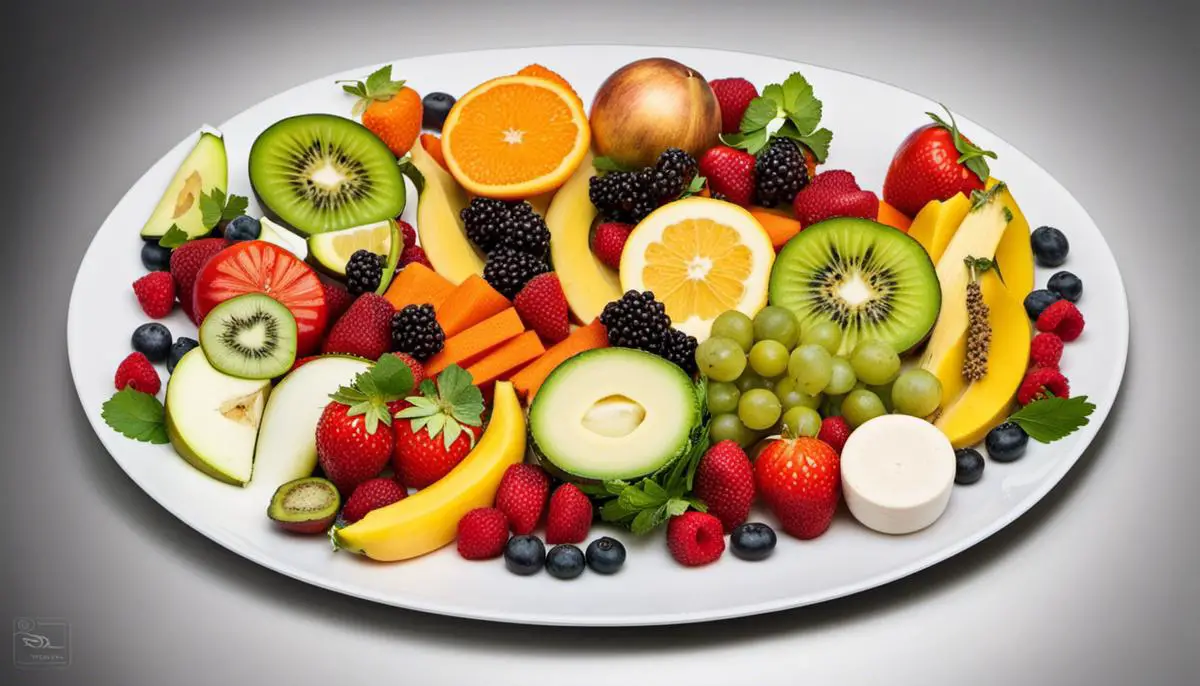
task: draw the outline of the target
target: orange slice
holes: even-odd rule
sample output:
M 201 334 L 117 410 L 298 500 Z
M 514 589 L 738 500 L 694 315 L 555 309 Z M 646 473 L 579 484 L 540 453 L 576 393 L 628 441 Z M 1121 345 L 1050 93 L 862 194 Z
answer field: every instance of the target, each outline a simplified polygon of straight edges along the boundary
M 543 77 L 515 75 L 500 77 L 481 84 L 458 100 L 443 125 L 442 150 L 448 169 L 461 186 L 471 194 L 502 199 L 522 199 L 550 191 L 562 185 L 581 163 L 590 146 L 590 129 L 582 104 L 569 88 Z
M 552 81 L 562 86 L 570 91 L 573 96 L 582 103 L 576 92 L 568 81 L 558 73 L 540 64 L 535 63 L 527 66 L 518 71 L 517 75 L 537 77 Z

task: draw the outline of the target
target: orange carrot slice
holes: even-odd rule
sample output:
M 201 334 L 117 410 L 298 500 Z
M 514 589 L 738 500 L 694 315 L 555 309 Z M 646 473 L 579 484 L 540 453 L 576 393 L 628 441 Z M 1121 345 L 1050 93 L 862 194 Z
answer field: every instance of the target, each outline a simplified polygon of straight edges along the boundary
M 788 214 L 781 211 L 758 207 L 751 207 L 750 212 L 768 233 L 775 249 L 779 249 L 802 230 L 802 225 L 799 221 Z
M 425 366 L 429 375 L 435 375 L 452 364 L 467 366 L 497 346 L 522 334 L 525 328 L 514 308 L 509 308 L 444 341 L 443 350 L 428 360 Z
M 880 200 L 877 222 L 890 226 L 907 233 L 912 223 L 911 219 L 883 200 Z
M 482 278 L 476 274 L 472 274 L 449 293 L 437 309 L 437 318 L 445 334 L 449 338 L 510 307 L 511 303 Z
M 606 328 L 596 320 L 589 324 L 576 329 L 564 340 L 553 346 L 542 355 L 514 375 L 511 380 L 517 392 L 528 400 L 532 400 L 534 396 L 551 372 L 564 361 L 577 354 L 589 350 L 608 346 Z
M 476 385 L 484 385 L 501 378 L 506 374 L 518 368 L 528 362 L 544 354 L 545 350 L 536 332 L 527 330 L 526 332 L 506 342 L 471 365 L 467 370 L 472 375 L 472 382 Z
M 448 280 L 422 264 L 414 263 L 402 269 L 395 277 L 385 294 L 385 298 L 398 310 L 410 304 L 431 304 L 437 307 L 455 287 Z

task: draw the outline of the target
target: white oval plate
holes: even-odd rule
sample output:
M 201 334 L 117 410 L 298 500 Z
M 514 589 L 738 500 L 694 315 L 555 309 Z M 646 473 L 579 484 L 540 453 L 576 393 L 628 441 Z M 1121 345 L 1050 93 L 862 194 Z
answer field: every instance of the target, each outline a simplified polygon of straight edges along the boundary
M 127 440 L 107 427 L 99 416 L 102 403 L 113 393 L 113 370 L 129 352 L 129 334 L 144 319 L 129 286 L 141 273 L 138 232 L 175 169 L 195 140 L 190 136 L 159 160 L 125 195 L 100 228 L 79 269 L 70 305 L 68 327 L 69 360 L 83 408 L 102 442 L 128 475 L 163 507 L 207 537 L 253 561 L 306 582 L 357 597 L 427 612 L 496 621 L 562 625 L 643 625 L 683 623 L 751 615 L 815 603 L 888 583 L 955 555 L 1004 527 L 1042 498 L 1081 456 L 1110 410 L 1123 376 L 1128 340 L 1127 300 L 1115 260 L 1094 222 L 1069 192 L 1033 161 L 974 122 L 957 118 L 975 142 L 1000 154 L 993 171 L 1009 183 L 1034 227 L 1045 223 L 1063 228 L 1072 242 L 1068 267 L 1087 283 L 1081 306 L 1089 322 L 1084 337 L 1067 347 L 1064 368 L 1076 393 L 1089 395 L 1098 406 L 1089 426 L 1053 445 L 1031 444 L 1026 457 L 1010 465 L 989 461 L 981 483 L 956 488 L 946 514 L 930 528 L 908 537 L 889 537 L 866 530 L 842 511 L 827 534 L 809 543 L 783 537 L 771 560 L 750 564 L 727 554 L 709 567 L 684 570 L 669 558 L 661 532 L 641 540 L 618 534 L 630 549 L 625 569 L 615 578 L 588 573 L 568 584 L 542 574 L 528 579 L 507 573 L 500 562 L 472 563 L 461 560 L 452 546 L 414 561 L 384 565 L 331 549 L 327 541 L 283 535 L 272 528 L 264 513 L 275 484 L 256 484 L 240 489 L 216 482 L 191 468 L 169 448 Z M 537 61 L 563 73 L 587 101 L 606 76 L 622 64 L 647 56 L 669 56 L 709 77 L 744 76 L 762 87 L 800 69 L 824 103 L 824 121 L 836 134 L 828 167 L 853 170 L 863 187 L 879 191 L 894 148 L 937 105 L 926 98 L 855 75 L 755 55 L 700 49 L 602 46 L 571 46 L 488 51 L 423 57 L 396 61 L 394 72 L 422 94 L 437 90 L 459 95 L 480 82 Z M 256 136 L 276 119 L 307 112 L 349 113 L 352 99 L 333 84 L 335 78 L 362 78 L 374 68 L 364 67 L 302 85 L 262 102 L 222 124 L 228 150 L 230 191 L 250 196 L 246 157 Z M 195 330 L 177 310 L 166 323 L 176 335 L 195 336 Z M 416 195 L 412 195 L 405 217 L 412 221 Z M 1051 272 L 1039 269 L 1037 281 L 1043 285 Z

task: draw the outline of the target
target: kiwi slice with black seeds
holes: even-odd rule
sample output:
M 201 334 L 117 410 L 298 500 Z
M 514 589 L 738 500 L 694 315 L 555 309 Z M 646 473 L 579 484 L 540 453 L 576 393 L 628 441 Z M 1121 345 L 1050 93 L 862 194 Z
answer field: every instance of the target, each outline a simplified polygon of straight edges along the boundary
M 297 533 L 315 534 L 326 531 L 334 522 L 341 504 L 340 496 L 336 487 L 328 480 L 318 477 L 302 477 L 281 485 L 273 495 L 267 511 L 268 517 L 283 529 Z
M 887 343 L 901 354 L 921 344 L 932 330 L 941 306 L 941 290 L 934 266 L 927 253 L 918 242 L 902 232 L 870 220 L 853 218 L 835 218 L 809 226 L 786 244 L 777 257 L 770 280 L 769 297 L 771 304 L 790 308 L 800 322 L 801 332 L 822 321 L 832 321 L 843 331 L 838 354 L 848 355 L 859 341 L 873 339 Z
M 274 220 L 289 226 L 305 236 L 390 219 L 400 215 L 405 205 L 405 186 L 396 157 L 382 141 L 359 123 L 336 115 L 310 114 L 286 118 L 267 128 L 254 142 L 249 157 L 249 175 L 254 192 L 267 215 Z
M 230 299 L 214 307 L 204 318 L 199 331 L 200 345 L 212 366 L 225 374 L 248 379 L 268 379 L 280 376 L 290 370 L 295 360 L 297 348 L 297 327 L 294 316 L 284 305 L 263 293 L 248 293 Z

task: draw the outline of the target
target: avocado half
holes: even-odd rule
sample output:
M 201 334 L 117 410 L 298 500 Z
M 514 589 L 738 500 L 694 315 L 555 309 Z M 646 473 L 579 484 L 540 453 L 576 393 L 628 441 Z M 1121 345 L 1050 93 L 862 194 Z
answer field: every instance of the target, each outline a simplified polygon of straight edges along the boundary
M 529 429 L 534 453 L 545 468 L 567 481 L 586 482 L 635 479 L 667 468 L 688 451 L 691 431 L 701 420 L 701 412 L 691 379 L 677 366 L 653 354 L 626 348 L 606 348 L 584 352 L 567 360 L 552 372 L 536 395 L 529 411 Z

